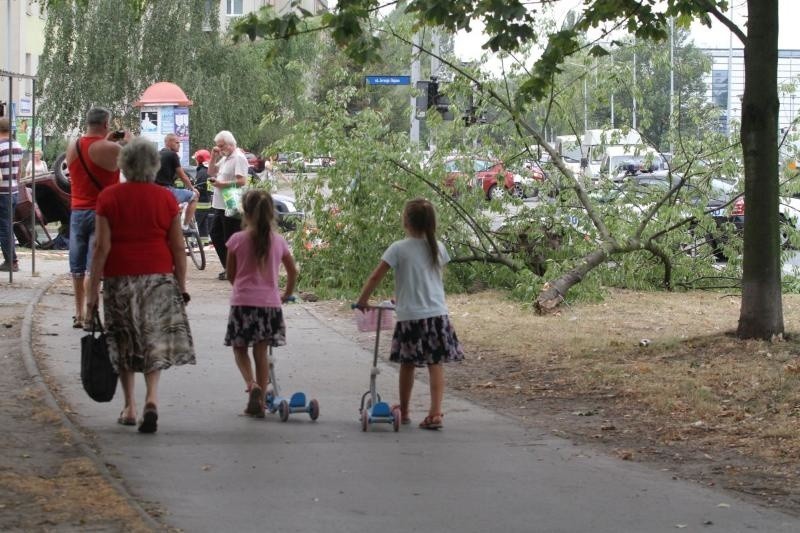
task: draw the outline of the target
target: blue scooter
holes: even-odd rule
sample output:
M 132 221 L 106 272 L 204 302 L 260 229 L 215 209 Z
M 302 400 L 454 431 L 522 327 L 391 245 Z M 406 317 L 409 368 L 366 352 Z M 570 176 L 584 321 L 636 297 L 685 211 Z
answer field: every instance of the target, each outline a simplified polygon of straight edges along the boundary
M 266 391 L 265 404 L 266 410 L 271 414 L 278 412 L 281 421 L 286 423 L 291 413 L 307 413 L 313 422 L 318 419 L 320 411 L 318 399 L 312 399 L 308 401 L 305 393 L 301 392 L 296 392 L 288 398 L 281 396 L 276 376 L 273 351 L 270 345 L 269 352 L 269 384 Z
M 401 422 L 401 413 L 399 407 L 392 408 L 388 403 L 382 401 L 380 396 L 377 392 L 376 381 L 380 370 L 377 365 L 382 314 L 386 311 L 394 310 L 394 305 L 388 303 L 375 306 L 370 306 L 365 309 L 377 311 L 375 346 L 370 377 L 370 389 L 362 395 L 359 411 L 362 431 L 366 432 L 371 424 L 383 423 L 392 424 L 393 430 L 398 433 Z M 352 304 L 350 308 L 361 309 L 356 304 Z
M 275 370 L 273 347 L 270 346 L 268 355 L 269 379 L 265 399 L 265 408 L 271 414 L 278 412 L 281 421 L 286 423 L 291 413 L 308 413 L 312 421 L 316 421 L 320 413 L 319 402 L 315 399 L 308 400 L 304 392 L 296 392 L 288 398 L 280 396 L 280 393 Z M 295 296 L 290 296 L 288 300 L 292 302 L 296 301 Z

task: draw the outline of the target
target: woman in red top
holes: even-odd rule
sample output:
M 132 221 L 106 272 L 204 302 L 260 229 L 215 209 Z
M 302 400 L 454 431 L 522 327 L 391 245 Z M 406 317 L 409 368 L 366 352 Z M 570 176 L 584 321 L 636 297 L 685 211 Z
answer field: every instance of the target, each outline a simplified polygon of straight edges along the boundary
M 103 273 L 104 315 L 110 358 L 119 375 L 125 398 L 125 405 L 117 421 L 124 425 L 135 425 L 137 413 L 134 392 L 134 373 L 144 373 L 147 391 L 139 432 L 152 433 L 157 429 L 158 384 L 161 370 L 171 366 L 195 363 L 193 343 L 185 308 L 188 297 L 186 290 L 186 258 L 179 209 L 170 191 L 155 184 L 154 179 L 159 166 L 159 156 L 151 142 L 140 138 L 125 146 L 120 154 L 119 163 L 127 181 L 103 189 L 97 199 L 95 247 L 90 271 Z M 87 306 L 92 314 L 98 307 L 100 276 L 92 276 Z

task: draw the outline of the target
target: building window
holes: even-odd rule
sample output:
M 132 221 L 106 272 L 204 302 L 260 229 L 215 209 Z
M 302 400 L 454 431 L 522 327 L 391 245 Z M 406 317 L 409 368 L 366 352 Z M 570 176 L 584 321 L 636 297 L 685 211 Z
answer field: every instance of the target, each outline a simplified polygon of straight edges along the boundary
M 243 0 L 226 0 L 226 14 L 229 16 L 239 16 L 243 15 Z

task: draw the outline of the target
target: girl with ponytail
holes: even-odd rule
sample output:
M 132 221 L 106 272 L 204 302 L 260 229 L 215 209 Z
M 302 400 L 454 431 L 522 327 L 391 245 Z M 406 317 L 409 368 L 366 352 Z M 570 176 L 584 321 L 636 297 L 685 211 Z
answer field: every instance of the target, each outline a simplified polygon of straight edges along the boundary
M 265 190 L 251 189 L 242 196 L 243 230 L 233 234 L 226 243 L 227 253 L 226 271 L 228 279 L 232 285 L 228 323 L 224 344 L 233 347 L 236 363 L 246 385 L 246 391 L 249 396 L 245 414 L 260 418 L 264 418 L 268 367 L 267 354 L 268 346 L 284 346 L 286 330 L 281 306 L 293 293 L 297 277 L 297 269 L 287 243 L 283 237 L 275 231 L 275 213 L 272 198 Z M 281 294 L 278 285 L 280 264 L 285 267 L 287 278 L 286 286 Z M 248 352 L 250 346 L 256 371 L 254 375 Z
M 395 270 L 396 324 L 391 347 L 390 360 L 400 363 L 399 387 L 401 419 L 404 424 L 410 423 L 409 406 L 416 367 L 428 366 L 431 398 L 428 414 L 420 424 L 420 428 L 435 430 L 443 427 L 443 413 L 444 373 L 442 363 L 463 360 L 463 354 L 454 329 L 448 318 L 441 270 L 449 260 L 448 254 L 436 237 L 436 217 L 433 205 L 423 198 L 407 201 L 403 214 L 403 226 L 407 237 L 390 245 L 383 255 L 379 264 L 365 283 L 357 303 L 358 308 L 366 309 L 370 296 L 390 268 Z

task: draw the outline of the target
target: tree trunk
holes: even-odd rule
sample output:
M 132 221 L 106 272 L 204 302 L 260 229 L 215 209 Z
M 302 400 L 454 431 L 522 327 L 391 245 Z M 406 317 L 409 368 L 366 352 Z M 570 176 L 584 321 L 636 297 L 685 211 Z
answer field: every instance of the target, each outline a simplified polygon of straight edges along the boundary
M 587 273 L 607 259 L 609 255 L 604 246 L 591 252 L 575 267 L 566 272 L 558 278 L 544 284 L 534 304 L 536 311 L 541 314 L 551 312 L 558 307 L 564 299 L 564 296 L 572 286 L 578 283 L 584 278 Z
M 741 140 L 744 160 L 746 211 L 744 233 L 742 300 L 737 335 L 741 338 L 769 339 L 784 332 L 782 309 L 779 231 L 779 185 L 777 123 L 779 104 L 777 88 L 778 32 L 778 0 L 748 0 L 748 33 L 744 48 L 745 86 L 742 102 Z

